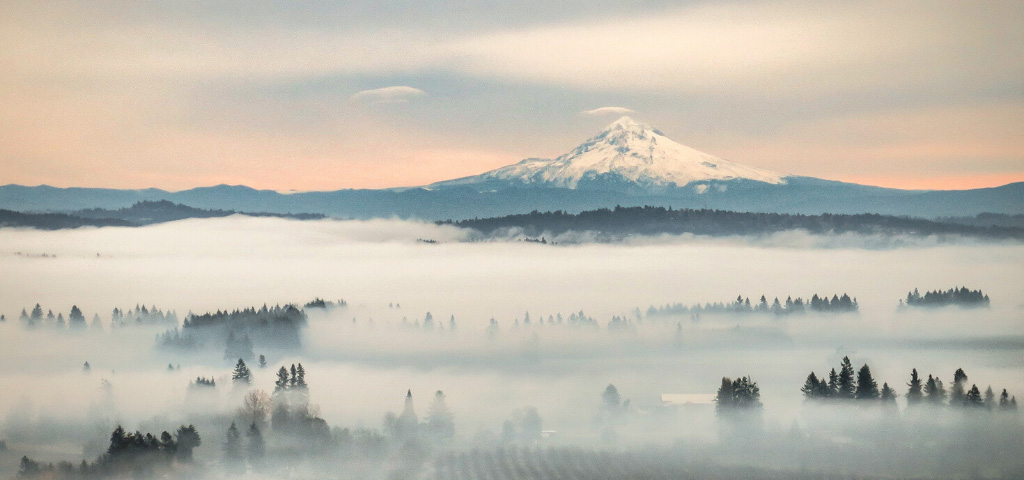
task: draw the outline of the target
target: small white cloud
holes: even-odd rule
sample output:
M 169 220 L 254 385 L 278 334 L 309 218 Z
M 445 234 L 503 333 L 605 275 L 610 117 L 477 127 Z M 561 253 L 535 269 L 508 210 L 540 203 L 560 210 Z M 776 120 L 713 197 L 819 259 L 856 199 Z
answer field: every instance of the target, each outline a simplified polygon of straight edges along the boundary
M 350 100 L 355 101 L 371 103 L 405 103 L 414 98 L 426 95 L 425 91 L 409 86 L 391 86 L 381 88 L 365 90 L 358 92 L 350 97 Z
M 621 115 L 631 113 L 635 113 L 635 111 L 629 108 L 621 107 L 607 106 L 609 107 L 602 107 L 591 110 L 581 112 L 586 115 L 597 116 L 611 114 Z

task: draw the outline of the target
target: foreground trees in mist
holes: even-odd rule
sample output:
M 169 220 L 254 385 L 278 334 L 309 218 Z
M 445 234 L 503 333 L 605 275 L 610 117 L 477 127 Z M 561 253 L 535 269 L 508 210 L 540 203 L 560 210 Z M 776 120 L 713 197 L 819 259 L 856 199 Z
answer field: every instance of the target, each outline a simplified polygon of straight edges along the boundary
M 19 478 L 76 479 L 105 478 L 129 476 L 136 477 L 157 477 L 173 469 L 172 462 L 188 463 L 192 461 L 192 450 L 201 445 L 200 437 L 194 426 L 181 426 L 173 436 L 166 430 L 157 437 L 150 433 L 127 432 L 120 425 L 111 433 L 108 450 L 91 464 L 84 460 L 77 467 L 69 462 L 62 462 L 44 465 L 25 456 L 22 457 L 18 473 Z

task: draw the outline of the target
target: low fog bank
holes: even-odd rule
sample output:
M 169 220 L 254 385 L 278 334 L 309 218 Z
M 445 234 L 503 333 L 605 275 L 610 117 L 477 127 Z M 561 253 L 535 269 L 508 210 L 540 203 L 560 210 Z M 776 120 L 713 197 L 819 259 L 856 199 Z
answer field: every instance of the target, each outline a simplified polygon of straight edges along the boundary
M 462 229 L 405 221 L 337 222 L 232 217 L 212 220 L 191 220 L 135 229 L 110 228 L 52 232 L 3 230 L 0 235 L 1 382 L 16 386 L 0 397 L 1 478 L 13 477 L 23 454 L 39 462 L 95 462 L 109 447 L 114 427 L 157 435 L 193 424 L 203 438 L 191 462 L 156 448 L 144 458 L 162 459 L 153 476 L 278 478 L 288 471 L 299 478 L 463 478 L 563 477 L 606 478 L 641 475 L 652 478 L 819 478 L 831 475 L 934 478 L 1011 477 L 1021 474 L 1021 415 L 998 408 L 911 407 L 905 398 L 911 370 L 940 377 L 949 388 L 958 367 L 967 371 L 969 386 L 1024 395 L 1024 288 L 1019 281 L 1024 245 L 938 242 L 877 249 L 851 244 L 800 244 L 807 239 L 651 239 L 612 244 L 556 245 L 521 242 L 476 242 Z M 220 343 L 195 351 L 161 348 L 158 336 L 177 326 L 158 323 L 112 327 L 112 311 L 142 304 L 176 314 L 175 324 L 193 314 L 308 302 L 316 296 L 347 301 L 332 308 L 306 308 L 300 348 L 275 350 L 256 345 L 251 353 L 266 356 L 265 368 L 247 359 L 251 384 L 240 385 L 231 378 L 236 361 Z M 811 370 L 823 378 L 846 356 L 897 391 L 896 410 L 873 404 L 807 402 L 800 390 Z M 844 294 L 857 298 L 856 313 L 647 315 L 649 307 L 733 302 L 738 295 L 755 301 Z M 266 460 L 233 461 L 224 446 L 230 424 L 236 422 L 243 447 L 250 422 L 241 412 L 247 394 L 263 391 L 273 406 L 288 403 L 302 427 L 274 425 L 269 414 L 259 423 Z M 722 419 L 711 400 L 723 376 L 748 376 L 758 383 L 761 408 L 751 424 Z M 988 308 L 899 308 L 908 292 L 964 286 L 983 290 L 992 300 Z M 25 327 L 18 314 L 36 305 L 67 317 L 73 304 L 83 311 L 88 328 Z M 280 394 L 278 371 L 301 364 L 308 390 Z M 455 427 L 438 432 L 436 398 L 439 390 Z M 400 427 L 409 403 L 422 426 Z M 610 383 L 621 398 L 612 406 L 605 394 Z M 194 387 L 198 378 L 216 386 Z

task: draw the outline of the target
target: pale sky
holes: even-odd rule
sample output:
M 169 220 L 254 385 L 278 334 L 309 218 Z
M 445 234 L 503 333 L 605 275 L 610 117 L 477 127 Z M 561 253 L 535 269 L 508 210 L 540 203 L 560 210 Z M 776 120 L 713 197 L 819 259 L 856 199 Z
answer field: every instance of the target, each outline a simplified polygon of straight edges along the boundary
M 73 2 L 3 1 L 0 12 L 0 184 L 181 189 L 225 183 L 280 190 L 323 190 L 409 186 L 480 173 L 528 157 L 552 158 L 572 148 L 624 113 L 656 127 L 676 141 L 729 160 L 785 173 L 903 188 L 975 188 L 1024 180 L 1024 2 L 679 2 L 647 1 L 391 2 L 354 0 L 342 2 Z

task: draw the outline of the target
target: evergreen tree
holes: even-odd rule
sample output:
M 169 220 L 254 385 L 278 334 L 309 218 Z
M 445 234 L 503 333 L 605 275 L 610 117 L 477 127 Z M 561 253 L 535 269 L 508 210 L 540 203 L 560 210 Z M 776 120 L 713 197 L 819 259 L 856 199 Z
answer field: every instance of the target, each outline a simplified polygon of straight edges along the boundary
M 224 445 L 224 455 L 225 463 L 230 471 L 238 472 L 244 470 L 244 458 L 242 450 L 241 435 L 237 428 L 235 422 L 232 422 L 226 433 L 226 441 Z
M 930 375 L 925 385 L 924 390 L 926 397 L 925 397 L 928 403 L 934 405 L 940 405 L 944 403 L 946 398 L 946 394 L 941 381 L 936 377 Z
M 307 389 L 308 387 L 304 379 L 305 372 L 303 366 L 299 362 L 295 371 L 295 380 L 294 384 L 295 388 L 302 389 Z
M 835 397 L 838 395 L 839 385 L 839 375 L 834 368 L 830 371 L 827 385 L 828 389 L 828 397 Z
M 77 305 L 73 305 L 69 314 L 68 319 L 69 326 L 72 328 L 86 328 L 86 320 L 84 315 Z
M 428 408 L 427 427 L 434 438 L 440 440 L 449 440 L 453 438 L 455 433 L 454 418 L 446 403 L 446 398 L 443 392 L 439 390 L 435 394 L 435 396 Z
M 966 392 L 964 398 L 963 402 L 964 406 L 980 408 L 985 406 L 984 400 L 983 400 L 981 392 L 975 384 Z
M 922 389 L 922 383 L 915 368 L 913 368 L 911 376 L 911 381 L 907 384 L 909 388 L 906 397 L 908 406 L 913 406 L 918 404 L 923 400 Z
M 842 362 L 840 371 L 838 375 L 836 396 L 841 399 L 851 399 L 855 398 L 856 388 L 854 377 L 854 371 L 848 357 L 844 357 Z
M 999 399 L 999 406 L 1000 410 L 1005 410 L 1009 408 L 1009 398 L 1007 390 L 1003 389 Z
M 609 384 L 604 391 L 602 395 L 602 399 L 604 403 L 604 407 L 608 412 L 617 414 L 621 407 L 621 398 L 616 388 L 613 384 Z
M 260 369 L 266 368 L 267 364 L 265 356 L 261 353 L 258 358 L 258 365 Z
M 252 383 L 251 374 L 243 359 L 239 358 L 237 363 L 232 373 L 232 380 L 236 388 L 246 388 Z
M 991 386 L 988 386 L 984 394 L 984 403 L 986 407 L 990 409 L 994 408 L 995 404 L 995 394 Z
M 800 389 L 806 399 L 811 399 L 820 398 L 821 384 L 814 372 L 812 371 L 808 376 L 803 387 Z
M 858 373 L 857 380 L 857 384 L 855 394 L 855 398 L 859 400 L 877 400 L 880 396 L 877 384 L 872 376 L 868 365 L 864 364 Z
M 247 452 L 250 463 L 255 469 L 262 465 L 262 462 L 265 455 L 265 442 L 259 428 L 254 421 L 250 426 L 247 433 L 248 443 Z
M 962 368 L 958 368 L 954 374 L 954 380 L 950 390 L 949 399 L 949 404 L 952 406 L 961 406 L 965 404 L 965 384 L 968 378 Z
M 716 407 L 716 413 L 721 414 L 726 413 L 732 410 L 734 406 L 734 401 L 733 384 L 731 379 L 727 377 L 723 377 L 715 399 Z
M 31 312 L 30 319 L 34 321 L 38 321 L 42 320 L 43 316 L 43 312 L 41 308 L 40 304 L 37 303 Z
M 897 395 L 895 390 L 889 387 L 887 383 L 883 383 L 883 386 L 881 392 L 881 399 L 882 403 L 888 405 L 895 406 L 896 400 Z
M 275 387 L 274 394 L 285 391 L 289 388 L 289 375 L 287 369 L 283 366 L 281 366 L 277 374 L 278 379 L 275 382 Z

